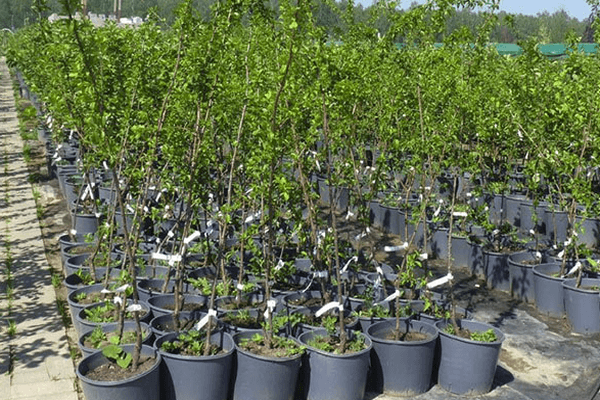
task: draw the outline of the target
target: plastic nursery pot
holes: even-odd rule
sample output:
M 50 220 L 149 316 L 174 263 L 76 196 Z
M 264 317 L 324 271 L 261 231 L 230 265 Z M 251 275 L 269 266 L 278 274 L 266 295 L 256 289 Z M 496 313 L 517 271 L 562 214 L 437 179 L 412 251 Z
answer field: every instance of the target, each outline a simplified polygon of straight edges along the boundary
M 233 387 L 233 400 L 291 400 L 295 397 L 302 356 L 301 354 L 290 357 L 267 357 L 251 353 L 238 346 L 242 339 L 250 339 L 253 335 L 262 331 L 237 332 L 233 337 L 236 347 L 236 364 Z
M 81 382 L 83 390 L 86 400 L 126 399 L 131 400 L 160 400 L 160 369 L 161 357 L 155 349 L 149 346 L 143 345 L 141 355 L 148 357 L 155 357 L 155 363 L 150 369 L 135 376 L 121 381 L 99 381 L 93 380 L 87 377 L 88 372 L 96 368 L 109 362 L 101 351 L 95 353 L 81 360 L 76 369 L 77 375 Z M 129 353 L 133 353 L 134 345 L 123 345 L 123 350 Z
M 103 283 L 99 283 L 93 285 L 83 286 L 75 290 L 68 295 L 67 300 L 72 317 L 75 321 L 75 316 L 87 305 L 93 304 L 89 302 L 85 304 L 77 300 L 78 296 L 82 295 L 91 296 L 98 294 L 100 294 L 104 287 Z M 102 300 L 94 302 L 97 303 L 102 302 Z
M 488 324 L 482 322 L 465 320 L 456 320 L 460 328 L 467 329 L 472 332 L 483 332 L 493 328 L 497 338 L 496 342 L 481 342 L 463 338 L 448 333 L 443 330 L 450 323 L 446 321 L 439 321 L 434 325 L 439 329 L 440 345 L 440 361 L 438 373 L 438 384 L 445 390 L 454 394 L 472 396 L 488 393 L 491 389 L 495 374 L 500 351 L 504 336 L 500 330 Z
M 92 333 L 91 331 L 80 336 L 78 341 L 78 345 L 82 352 L 84 357 L 88 356 L 100 350 L 101 349 L 86 347 L 85 342 Z M 148 324 L 141 322 L 141 327 L 143 334 L 143 344 L 151 346 L 154 342 L 154 338 L 151 330 Z M 117 322 L 111 323 L 102 326 L 102 332 L 108 333 L 115 332 L 118 328 L 118 323 Z M 124 327 L 123 332 L 135 332 L 136 328 L 134 321 L 124 321 Z
M 373 347 L 371 373 L 375 388 L 383 393 L 394 396 L 414 396 L 427 391 L 430 387 L 436 346 L 439 333 L 437 328 L 430 324 L 401 317 L 400 324 L 401 333 L 412 332 L 422 333 L 425 337 L 421 340 L 415 341 L 398 341 L 389 338 L 395 332 L 396 320 L 388 320 L 375 323 L 368 328 L 367 333 L 373 343 Z
M 560 272 L 561 266 L 557 263 L 549 263 L 547 264 L 540 264 L 533 267 L 535 303 L 538 310 L 551 316 L 560 317 L 565 313 L 564 304 L 564 295 L 562 285 L 564 278 L 555 276 Z
M 171 314 L 174 312 L 175 300 L 175 294 L 164 294 L 152 297 L 148 300 L 148 304 L 151 308 L 152 312 L 155 317 L 165 315 Z M 184 294 L 183 297 L 183 306 L 181 311 L 205 311 L 206 309 L 207 297 L 198 295 Z
M 180 312 L 178 321 L 179 323 L 179 329 L 175 328 L 174 314 L 169 314 L 155 317 L 150 321 L 149 325 L 155 337 L 158 338 L 170 333 L 176 332 L 182 330 L 188 330 L 193 329 L 196 324 L 207 314 L 200 311 L 194 311 L 192 312 Z
M 358 352 L 342 354 L 333 354 L 308 346 L 308 342 L 317 336 L 323 336 L 323 331 L 308 331 L 299 336 L 298 340 L 307 347 L 307 353 L 305 359 L 305 366 L 303 366 L 302 381 L 303 389 L 309 400 L 330 400 L 334 399 L 345 400 L 360 400 L 364 398 L 370 361 L 370 354 L 373 346 L 370 337 L 365 337 L 366 348 Z
M 96 303 L 85 307 L 75 316 L 74 325 L 76 329 L 79 336 L 91 331 L 98 325 L 103 326 L 117 321 L 103 322 L 97 322 L 99 323 L 92 322 L 87 319 L 86 310 L 95 308 L 103 306 L 106 303 Z M 141 301 L 137 303 L 142 307 L 142 311 L 139 313 L 141 322 L 149 322 L 151 316 L 151 312 L 150 308 L 147 303 Z M 132 300 L 128 299 L 127 302 L 128 304 L 132 304 Z
M 506 291 L 510 291 L 510 278 L 508 261 L 509 253 L 497 253 L 492 251 L 488 251 L 484 247 L 483 252 L 483 257 L 484 269 L 487 283 L 489 287 L 499 290 Z
M 574 332 L 585 334 L 600 333 L 600 279 L 594 278 L 582 278 L 581 285 L 578 289 L 576 286 L 576 278 L 571 279 L 567 279 L 562 282 L 565 309 L 567 317 Z
M 508 261 L 510 277 L 510 290 L 513 297 L 526 302 L 533 302 L 535 297 L 533 267 L 541 261 L 540 257 L 536 257 L 536 251 L 527 250 L 520 252 L 514 253 L 509 256 Z
M 222 331 L 216 331 L 210 337 L 211 343 L 219 345 L 224 352 L 216 355 L 206 356 L 189 356 L 170 353 L 161 349 L 162 343 L 175 341 L 180 333 L 169 333 L 156 340 L 154 346 L 162 357 L 161 376 L 161 400 L 191 399 L 200 400 L 225 400 L 229 398 L 230 380 L 232 373 L 235 346 L 232 337 Z
M 139 300 L 148 302 L 150 298 L 158 295 L 167 294 L 173 293 L 175 286 L 175 280 L 169 280 L 165 293 L 161 292 L 166 280 L 160 279 L 140 279 L 137 284 L 138 284 L 138 288 Z

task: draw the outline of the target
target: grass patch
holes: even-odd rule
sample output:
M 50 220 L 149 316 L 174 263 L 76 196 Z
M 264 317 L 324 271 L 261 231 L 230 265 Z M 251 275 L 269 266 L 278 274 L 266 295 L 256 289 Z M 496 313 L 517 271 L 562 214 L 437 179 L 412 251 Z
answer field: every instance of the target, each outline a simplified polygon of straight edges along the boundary
M 12 320 L 8 320 L 8 324 L 7 333 L 9 337 L 13 337 L 16 335 L 17 331 L 17 326 L 14 320 L 10 319 Z
M 25 161 L 25 162 L 29 164 L 31 161 L 31 153 L 32 149 L 30 144 L 26 142 L 25 141 L 23 148 L 23 157 Z

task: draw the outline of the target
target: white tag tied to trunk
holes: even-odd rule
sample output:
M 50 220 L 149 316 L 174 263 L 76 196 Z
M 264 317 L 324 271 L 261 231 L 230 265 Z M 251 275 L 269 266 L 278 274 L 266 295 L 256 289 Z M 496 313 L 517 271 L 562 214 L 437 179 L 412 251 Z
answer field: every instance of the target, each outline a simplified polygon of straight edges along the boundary
M 537 260 L 541 260 L 542 259 L 542 255 L 541 252 L 537 251 L 536 250 L 535 257 Z
M 129 204 L 127 205 L 126 206 L 127 211 L 131 212 L 129 213 L 134 213 L 134 210 Z
M 571 244 L 571 238 L 570 238 L 566 240 L 563 245 L 564 245 L 565 248 Z
M 344 266 L 341 271 L 342 273 L 346 271 L 351 263 L 353 262 L 357 262 L 358 261 L 358 257 L 356 255 L 354 256 L 348 260 Z
M 500 230 L 498 229 L 496 229 L 492 231 L 492 235 L 495 236 L 499 234 L 500 232 Z
M 77 235 L 77 230 L 73 229 L 71 229 L 70 232 L 70 234 L 74 236 Z
M 441 204 L 435 211 L 433 215 L 434 217 L 438 217 L 441 211 Z
M 115 292 L 118 293 L 122 293 L 126 291 L 130 286 L 129 284 L 125 284 L 115 289 Z
M 561 250 L 557 255 L 558 258 L 562 258 L 564 256 L 565 252 L 565 250 Z
M 102 217 L 102 213 L 97 212 L 96 214 L 95 212 L 95 216 L 98 220 L 99 219 Z
M 61 161 L 63 159 L 60 157 L 56 157 L 58 158 L 55 158 L 51 164 L 51 165 L 55 165 L 56 163 Z
M 169 238 L 173 238 L 175 235 L 173 231 L 171 230 L 170 229 L 167 233 L 167 235 Z
M 102 294 L 108 294 L 112 293 L 112 291 L 106 288 L 103 288 L 101 291 Z
M 424 261 L 428 259 L 428 253 L 421 253 L 419 256 L 419 260 L 422 261 Z
M 454 217 L 467 217 L 468 215 L 468 213 L 463 211 L 456 211 L 452 213 Z
M 578 271 L 578 270 L 582 268 L 582 263 L 578 261 L 577 261 L 575 265 L 571 268 L 565 276 L 565 277 L 573 274 Z
M 201 234 L 200 232 L 196 230 L 190 235 L 184 239 L 184 244 L 187 245 L 192 241 L 201 236 Z
M 384 276 L 384 272 L 380 265 L 376 266 L 376 271 L 378 274 L 378 276 Z
M 317 317 L 317 318 L 321 316 L 328 311 L 332 309 L 337 308 L 341 311 L 343 311 L 343 305 L 338 302 L 334 301 L 326 304 L 322 307 L 315 313 L 315 317 Z
M 273 268 L 277 271 L 281 270 L 284 266 L 286 264 L 282 261 L 284 260 L 279 259 L 278 263 L 277 264 L 277 265 Z
M 405 250 L 407 249 L 409 245 L 408 242 L 404 242 L 402 245 L 396 246 L 385 246 L 384 249 L 385 252 L 394 252 L 398 251 Z
M 326 271 L 316 271 L 314 272 L 314 276 L 317 278 L 327 278 L 328 276 L 328 271 L 324 270 Z
M 383 300 L 382 303 L 388 302 L 393 300 L 397 298 L 398 297 L 400 297 L 401 293 L 399 290 L 395 290 L 395 292 L 390 295 Z
M 243 292 L 245 287 L 244 286 L 242 283 L 238 283 L 236 286 L 236 287 L 239 292 Z
M 196 324 L 195 329 L 199 331 L 200 330 L 207 324 L 210 318 L 216 318 L 217 314 L 216 310 L 212 309 L 209 309 L 206 315 Z
M 113 298 L 113 303 L 118 305 L 122 305 L 122 300 L 119 296 Z
M 130 304 L 126 309 L 127 312 L 139 312 L 143 311 L 143 307 L 139 304 Z
M 277 305 L 277 301 L 273 299 L 269 299 L 267 302 L 267 308 L 264 313 L 265 320 L 266 318 L 267 320 L 269 311 L 272 313 Z
M 369 230 L 370 232 L 369 228 L 366 228 L 366 230 L 356 236 L 355 237 L 355 241 L 357 241 L 368 235 Z
M 346 222 L 347 221 L 351 218 L 355 216 L 354 212 L 353 214 L 349 209 L 345 218 Z
M 171 262 L 181 262 L 182 258 L 182 256 L 178 254 L 173 255 L 169 255 L 158 253 L 152 253 L 152 259 L 161 260 Z
M 108 165 L 106 161 L 103 161 L 103 166 L 106 171 L 110 170 L 109 169 Z
M 453 279 L 453 275 L 449 272 L 446 276 L 439 278 L 428 283 L 427 283 L 426 287 L 429 289 L 436 288 L 434 287 L 440 286 L 452 280 Z
M 530 235 L 534 236 L 535 235 L 535 231 L 532 229 L 529 230 Z

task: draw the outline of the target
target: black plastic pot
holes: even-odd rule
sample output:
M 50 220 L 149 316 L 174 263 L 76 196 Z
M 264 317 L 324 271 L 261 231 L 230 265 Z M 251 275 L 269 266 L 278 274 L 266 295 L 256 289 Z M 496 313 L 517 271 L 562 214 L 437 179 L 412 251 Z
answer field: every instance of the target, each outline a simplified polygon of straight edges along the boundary
M 170 333 L 176 332 L 173 319 L 174 315 L 171 314 L 154 317 L 149 324 L 151 330 L 155 337 L 158 338 Z M 180 312 L 179 317 L 179 322 L 181 328 L 189 330 L 193 328 L 195 324 L 201 320 L 206 314 L 206 313 L 198 311 L 192 312 Z
M 166 293 L 161 292 L 165 282 L 165 280 L 161 279 L 142 279 L 137 282 L 138 287 L 138 291 L 139 299 L 142 301 L 148 302 L 149 299 L 157 295 L 173 293 L 175 286 L 174 280 L 169 280 L 169 283 L 167 284 Z
M 418 332 L 428 335 L 426 339 L 419 341 L 399 341 L 387 339 L 395 331 L 396 320 L 388 320 L 376 323 L 370 326 L 367 332 L 373 343 L 372 364 L 372 376 L 376 390 L 392 396 L 414 396 L 425 392 L 430 389 L 435 352 L 438 336 L 438 329 L 432 325 L 411 319 L 401 318 L 400 323 L 401 332 Z
M 459 267 L 464 266 L 468 266 L 471 254 L 471 245 L 467 242 L 467 238 L 462 236 L 457 236 L 453 235 L 451 241 L 452 239 L 452 245 L 451 254 L 452 252 L 453 265 Z
M 536 257 L 536 251 L 526 250 L 525 251 L 514 253 L 509 256 L 508 260 L 510 279 L 510 290 L 513 297 L 526 302 L 533 302 L 535 297 L 534 284 L 533 266 L 540 262 L 541 258 Z
M 585 334 L 600 333 L 600 296 L 598 288 L 600 285 L 600 279 L 596 278 L 582 278 L 580 289 L 576 287 L 576 278 L 563 280 L 562 284 L 564 295 L 564 304 L 567 317 L 574 332 Z
M 568 215 L 566 211 L 557 210 L 553 210 L 552 206 L 545 209 L 545 216 L 544 216 L 547 235 L 551 241 L 558 243 L 563 243 L 567 238 L 567 234 L 569 223 L 568 219 Z
M 185 356 L 171 353 L 161 350 L 161 344 L 177 340 L 179 333 L 169 333 L 156 340 L 155 347 L 162 358 L 161 371 L 161 400 L 182 400 L 186 399 L 205 400 L 227 400 L 229 395 L 230 381 L 234 356 L 234 342 L 230 335 L 220 330 L 211 335 L 211 343 L 218 343 L 224 352 L 213 356 Z
M 237 332 L 233 337 L 236 347 L 236 364 L 233 387 L 233 400 L 293 400 L 295 396 L 302 356 L 301 354 L 291 357 L 282 358 L 266 357 L 251 353 L 237 346 L 241 340 L 250 338 L 259 331 Z
M 174 310 L 175 298 L 175 294 L 165 294 L 152 297 L 148 300 L 148 304 L 151 308 L 152 312 L 155 317 L 172 314 Z M 206 311 L 208 298 L 204 296 L 187 294 L 183 294 L 183 305 L 192 305 L 193 310 L 182 309 L 182 311 Z
M 103 305 L 103 303 L 96 303 L 85 307 L 76 315 L 73 322 L 79 336 L 91 331 L 97 326 L 103 326 L 112 323 L 117 321 L 98 323 L 92 322 L 88 320 L 85 311 L 92 308 L 98 307 Z M 139 302 L 142 307 L 142 311 L 140 313 L 140 322 L 149 322 L 151 318 L 151 313 L 150 308 L 147 303 Z M 128 299 L 128 303 L 129 305 L 132 301 Z
M 484 264 L 483 245 L 475 240 L 470 240 L 470 238 L 467 242 L 469 249 L 469 258 L 468 265 L 470 269 L 472 274 L 480 278 L 486 278 L 485 268 Z
M 92 333 L 91 331 L 80 336 L 78 341 L 78 345 L 84 357 L 88 356 L 100 350 L 100 349 L 86 347 L 85 342 Z M 154 337 L 150 328 L 148 324 L 141 322 L 141 328 L 144 336 L 143 344 L 151 346 L 154 341 Z M 118 322 L 110 323 L 102 326 L 102 330 L 106 333 L 113 332 L 118 329 Z M 124 321 L 124 327 L 123 332 L 128 332 L 136 330 L 135 321 Z
M 322 331 L 309 331 L 302 334 L 298 339 L 302 344 L 307 345 L 306 365 L 303 369 L 302 382 L 304 392 L 309 400 L 360 400 L 364 398 L 372 344 L 370 337 L 364 337 L 367 348 L 358 352 L 339 355 L 325 352 L 308 346 L 309 342 L 316 336 L 322 336 Z
M 557 263 L 549 263 L 547 264 L 541 264 L 533 267 L 534 283 L 535 303 L 538 311 L 556 317 L 562 317 L 565 311 L 564 306 L 564 297 L 562 285 L 564 278 L 551 276 L 560 272 L 561 266 Z
M 77 375 L 81 382 L 83 390 L 86 400 L 126 399 L 129 400 L 160 400 L 160 369 L 161 357 L 155 349 L 149 346 L 143 346 L 141 354 L 144 356 L 156 357 L 155 364 L 152 368 L 134 377 L 121 381 L 95 381 L 86 377 L 87 372 L 97 367 L 110 362 L 103 356 L 102 352 L 97 352 L 83 359 L 78 365 L 76 371 Z M 125 345 L 121 347 L 129 353 L 133 352 L 133 345 Z
M 510 276 L 508 262 L 509 253 L 499 253 L 487 250 L 484 247 L 483 252 L 483 260 L 486 279 L 488 286 L 494 289 L 505 291 L 510 291 Z
M 76 323 L 76 317 L 79 313 L 85 306 L 90 305 L 90 303 L 84 304 L 79 303 L 76 299 L 80 294 L 84 293 L 87 295 L 91 295 L 95 293 L 100 293 L 105 286 L 101 283 L 90 285 L 81 287 L 75 290 L 68 295 L 67 300 L 76 331 L 80 331 L 80 327 Z
M 71 210 L 71 217 L 74 222 L 74 229 L 80 234 L 94 234 L 97 232 L 98 228 L 101 218 L 100 219 L 94 214 L 92 214 L 78 210 Z
M 458 320 L 457 323 L 460 328 L 465 328 L 472 332 L 477 331 L 481 332 L 493 329 L 498 339 L 494 342 L 481 342 L 463 338 L 444 332 L 444 329 L 448 323 L 447 321 L 439 321 L 434 325 L 439 329 L 440 345 L 440 363 L 438 373 L 438 384 L 447 391 L 455 394 L 472 396 L 486 394 L 491 390 L 495 374 L 500 351 L 504 336 L 500 330 L 488 324 L 476 321 Z

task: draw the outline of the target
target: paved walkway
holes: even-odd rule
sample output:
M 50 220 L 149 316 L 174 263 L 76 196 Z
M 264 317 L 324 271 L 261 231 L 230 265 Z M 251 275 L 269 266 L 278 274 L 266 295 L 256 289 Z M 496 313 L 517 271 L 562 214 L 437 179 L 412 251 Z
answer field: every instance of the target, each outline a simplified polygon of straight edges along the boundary
M 0 400 L 14 399 L 77 400 L 73 363 L 70 356 L 65 330 L 60 317 L 40 229 L 35 211 L 36 206 L 28 179 L 27 167 L 22 156 L 23 143 L 20 137 L 11 81 L 5 60 L 0 58 Z M 7 276 L 6 272 L 8 252 L 12 259 L 13 290 L 12 301 L 7 294 Z M 12 337 L 8 334 L 9 321 L 16 323 L 16 334 Z

